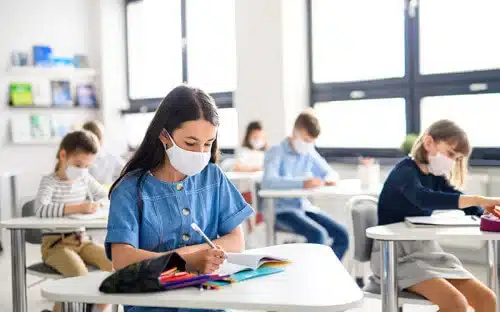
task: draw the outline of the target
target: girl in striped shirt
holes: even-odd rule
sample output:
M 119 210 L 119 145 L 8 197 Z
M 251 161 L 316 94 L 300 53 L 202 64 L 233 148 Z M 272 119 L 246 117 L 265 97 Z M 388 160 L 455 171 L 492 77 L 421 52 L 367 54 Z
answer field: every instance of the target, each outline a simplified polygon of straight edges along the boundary
M 87 131 L 75 131 L 68 134 L 63 138 L 56 156 L 58 161 L 54 173 L 43 177 L 39 189 L 35 204 L 36 208 L 36 215 L 41 218 L 60 217 L 72 214 L 87 214 L 95 212 L 101 205 L 98 201 L 106 198 L 107 192 L 88 172 L 88 168 L 93 162 L 98 151 L 99 143 L 95 135 Z M 84 237 L 84 229 L 80 228 L 66 230 L 44 231 L 41 248 L 43 261 L 66 277 L 80 276 L 88 273 L 86 264 L 93 265 L 104 271 L 112 271 L 112 263 L 106 258 L 103 246 L 97 245 Z M 106 310 L 106 305 L 93 307 L 97 312 Z M 60 305 L 56 304 L 53 311 L 60 311 Z

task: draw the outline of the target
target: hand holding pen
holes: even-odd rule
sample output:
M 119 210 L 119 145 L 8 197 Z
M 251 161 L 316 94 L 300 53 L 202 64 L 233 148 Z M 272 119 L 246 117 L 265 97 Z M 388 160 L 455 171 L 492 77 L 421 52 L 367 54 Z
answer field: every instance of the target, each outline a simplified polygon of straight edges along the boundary
M 188 265 L 196 270 L 200 273 L 204 274 L 208 274 L 212 273 L 217 270 L 224 261 L 226 257 L 225 252 L 221 248 L 216 246 L 201 230 L 197 225 L 193 223 L 191 227 L 204 238 L 207 243 L 211 248 L 202 250 L 189 254 L 182 256 Z

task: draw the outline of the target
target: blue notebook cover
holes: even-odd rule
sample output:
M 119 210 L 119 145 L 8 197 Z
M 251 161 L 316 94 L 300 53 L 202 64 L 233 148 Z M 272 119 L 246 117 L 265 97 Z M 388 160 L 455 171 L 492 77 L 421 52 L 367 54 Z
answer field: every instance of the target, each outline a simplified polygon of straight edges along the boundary
M 240 282 L 251 279 L 265 276 L 282 272 L 285 270 L 282 268 L 275 267 L 269 266 L 270 267 L 263 266 L 255 270 L 247 270 L 241 271 L 230 276 L 230 280 L 233 282 Z M 212 284 L 218 286 L 224 286 L 229 284 L 232 282 L 222 281 L 212 281 L 207 284 Z

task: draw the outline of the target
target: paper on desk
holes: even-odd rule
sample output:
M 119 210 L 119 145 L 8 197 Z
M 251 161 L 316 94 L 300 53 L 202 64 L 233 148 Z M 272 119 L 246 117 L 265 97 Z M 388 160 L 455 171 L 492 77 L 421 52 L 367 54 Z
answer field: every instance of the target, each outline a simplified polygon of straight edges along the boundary
M 72 214 L 67 216 L 68 218 L 80 220 L 89 220 L 104 219 L 108 217 L 109 210 L 107 209 L 97 209 L 95 213 L 89 214 Z

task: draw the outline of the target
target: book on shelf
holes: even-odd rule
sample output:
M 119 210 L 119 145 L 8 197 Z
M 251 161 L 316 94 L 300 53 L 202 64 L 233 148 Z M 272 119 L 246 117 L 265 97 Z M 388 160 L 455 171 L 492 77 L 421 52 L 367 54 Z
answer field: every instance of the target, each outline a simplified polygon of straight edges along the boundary
M 68 107 L 73 106 L 73 102 L 72 97 L 70 85 L 69 81 L 51 81 L 52 99 L 52 100 L 54 106 L 64 107 Z
M 34 106 L 45 107 L 51 106 L 52 102 L 51 86 L 49 81 L 47 80 L 41 80 L 36 82 L 32 84 L 33 98 L 33 104 Z
M 86 84 L 78 84 L 76 87 L 76 104 L 81 107 L 96 107 L 97 105 L 95 89 L 93 85 L 88 83 Z
M 9 94 L 10 102 L 12 106 L 28 106 L 33 104 L 33 100 L 32 87 L 31 83 L 21 82 L 11 82 L 9 88 Z

